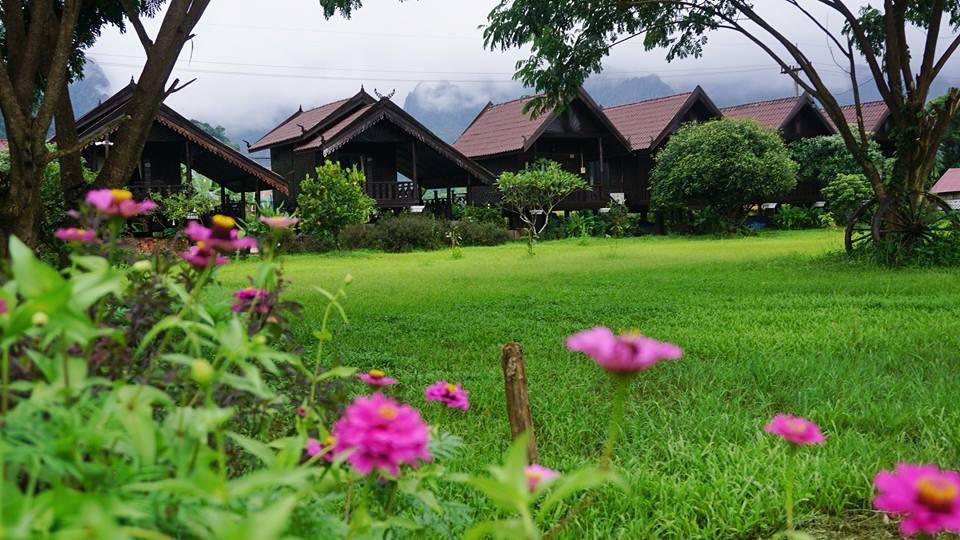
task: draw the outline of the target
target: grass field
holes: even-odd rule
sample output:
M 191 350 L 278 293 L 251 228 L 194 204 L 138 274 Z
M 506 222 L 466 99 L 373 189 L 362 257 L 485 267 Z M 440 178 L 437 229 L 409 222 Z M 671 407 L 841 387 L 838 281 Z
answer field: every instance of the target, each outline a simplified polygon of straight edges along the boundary
M 463 437 L 468 446 L 449 468 L 469 472 L 498 461 L 509 440 L 498 351 L 508 340 L 524 344 L 541 463 L 565 471 L 597 458 L 610 405 L 608 379 L 590 360 L 563 349 L 566 335 L 596 325 L 637 329 L 650 336 L 682 345 L 686 357 L 643 373 L 634 384 L 615 464 L 626 480 L 626 491 L 608 490 L 568 529 L 569 538 L 766 538 L 782 527 L 781 479 L 785 448 L 761 429 L 776 411 L 802 415 L 821 423 L 828 439 L 825 446 L 801 451 L 798 472 L 799 522 L 820 538 L 884 538 L 896 529 L 869 510 L 873 474 L 902 460 L 960 466 L 960 296 L 957 270 L 887 269 L 851 264 L 834 255 L 842 246 L 838 232 L 813 231 L 728 240 L 660 238 L 547 242 L 530 258 L 521 244 L 492 248 L 466 248 L 462 259 L 453 259 L 449 251 L 395 255 L 366 253 L 288 257 L 284 263 L 292 297 L 305 305 L 305 316 L 297 329 L 306 344 L 325 302 L 312 286 L 336 288 L 348 272 L 355 277 L 345 304 L 352 324 L 336 327 L 334 347 L 345 363 L 362 369 L 381 368 L 401 379 L 400 397 L 423 409 L 427 420 Z M 422 388 L 440 378 L 463 382 L 474 406 L 466 414 L 453 414 L 422 402 Z M 239 285 L 252 266 L 237 263 L 224 273 L 228 285 Z

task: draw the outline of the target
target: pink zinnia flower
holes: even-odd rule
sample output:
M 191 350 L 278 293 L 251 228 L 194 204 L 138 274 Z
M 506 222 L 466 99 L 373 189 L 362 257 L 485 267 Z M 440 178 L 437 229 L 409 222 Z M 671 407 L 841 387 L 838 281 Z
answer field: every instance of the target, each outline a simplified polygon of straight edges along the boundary
M 336 443 L 336 438 L 333 436 L 327 436 L 322 442 L 312 438 L 308 438 L 305 449 L 309 457 L 313 457 L 323 452 L 327 452 L 322 458 L 329 462 L 332 462 L 334 453 L 332 450 Z
M 960 533 L 960 472 L 949 470 L 941 470 L 935 465 L 901 464 L 897 465 L 894 471 L 882 471 L 875 476 L 874 485 L 879 493 L 873 502 L 874 506 L 881 511 L 906 515 L 900 526 L 900 530 L 904 535 L 911 536 L 917 533 L 923 533 L 934 535 L 944 531 Z
M 206 227 L 196 222 L 190 222 L 184 231 L 185 235 L 193 242 L 203 242 L 219 252 L 224 253 L 233 253 L 242 249 L 249 249 L 257 246 L 256 239 L 251 237 L 240 238 L 236 227 L 236 221 L 230 217 L 217 214 L 211 220 L 211 228 Z
M 304 406 L 298 406 L 295 410 L 296 414 L 301 417 L 306 417 L 308 414 L 308 409 Z
M 8 313 L 9 309 L 9 307 L 5 299 L 0 298 L 0 315 L 2 315 Z
M 682 349 L 674 344 L 662 342 L 643 336 L 638 333 L 627 333 L 616 336 L 607 327 L 597 327 L 569 336 L 566 341 L 567 349 L 588 355 L 606 370 L 617 373 L 635 373 L 649 368 L 663 360 L 673 360 L 681 357 L 683 353 Z
M 211 264 L 215 266 L 229 263 L 229 259 L 218 254 L 203 242 L 199 242 L 195 245 L 190 247 L 188 251 L 180 253 L 179 256 L 198 269 L 208 268 Z
M 285 229 L 299 222 L 299 219 L 286 216 L 260 216 L 259 220 L 272 229 Z
M 791 443 L 798 445 L 806 445 L 821 444 L 826 441 L 818 425 L 804 418 L 800 417 L 783 414 L 777 414 L 763 429 L 767 432 L 778 436 Z
M 358 396 L 334 425 L 332 435 L 336 439 L 333 452 L 338 454 L 348 450 L 354 450 L 347 459 L 358 473 L 367 474 L 376 469 L 397 477 L 401 463 L 416 466 L 419 460 L 433 460 L 428 448 L 429 436 L 429 426 L 423 422 L 418 411 L 412 407 L 398 403 L 379 392 L 370 397 Z
M 116 216 L 127 218 L 149 212 L 157 206 L 153 201 L 147 200 L 138 203 L 133 200 L 133 196 L 130 191 L 122 189 L 102 189 L 88 192 L 86 196 L 86 202 L 94 207 L 103 214 L 111 216 Z
M 72 228 L 60 228 L 55 231 L 55 237 L 66 242 L 87 243 L 91 243 L 96 241 L 96 235 L 95 231 L 79 228 L 70 227 Z
M 468 410 L 470 405 L 468 399 L 468 392 L 462 388 L 461 384 L 456 384 L 448 383 L 444 380 L 440 380 L 425 389 L 425 399 L 428 401 L 440 401 L 452 408 L 459 408 L 463 410 Z
M 234 303 L 231 308 L 234 312 L 244 312 L 249 310 L 253 306 L 256 311 L 261 314 L 267 314 L 271 307 L 269 300 L 268 301 L 269 294 L 266 290 L 255 288 L 246 288 L 240 290 L 233 295 L 238 301 Z
M 529 491 L 534 492 L 540 484 L 549 482 L 560 476 L 560 473 L 552 469 L 536 464 L 532 464 L 525 467 L 524 474 L 527 480 Z
M 375 386 L 386 386 L 398 383 L 397 379 L 386 377 L 386 375 L 382 370 L 373 369 L 366 373 L 357 373 L 356 376 L 368 385 Z

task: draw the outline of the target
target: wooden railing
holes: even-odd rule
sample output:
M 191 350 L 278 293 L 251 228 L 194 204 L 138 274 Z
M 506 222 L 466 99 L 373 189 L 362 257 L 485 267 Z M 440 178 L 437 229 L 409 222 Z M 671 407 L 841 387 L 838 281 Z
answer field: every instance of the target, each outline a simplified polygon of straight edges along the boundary
M 399 205 L 416 205 L 419 200 L 418 187 L 412 182 L 367 182 L 364 186 L 365 193 L 376 201 L 380 206 Z

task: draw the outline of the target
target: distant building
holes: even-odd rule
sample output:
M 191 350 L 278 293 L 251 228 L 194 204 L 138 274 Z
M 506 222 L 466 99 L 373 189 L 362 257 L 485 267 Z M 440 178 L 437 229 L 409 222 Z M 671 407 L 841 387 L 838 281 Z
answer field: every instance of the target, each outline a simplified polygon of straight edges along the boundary
M 125 183 L 138 199 L 159 195 L 169 195 L 189 188 L 194 171 L 210 179 L 220 187 L 221 205 L 217 212 L 236 217 L 244 217 L 248 205 L 258 201 L 264 189 L 285 195 L 289 190 L 287 183 L 283 178 L 208 133 L 163 103 L 151 129 L 136 168 Z M 81 153 L 89 167 L 95 169 L 101 167 L 110 151 L 112 140 L 125 116 L 135 85 L 132 83 L 77 119 L 78 134 L 82 138 L 97 131 L 106 131 L 106 135 L 85 148 Z M 229 199 L 227 190 L 240 195 L 239 201 Z
M 806 93 L 802 95 L 737 105 L 720 109 L 725 118 L 741 118 L 752 119 L 765 128 L 779 132 L 785 141 L 790 142 L 803 138 L 834 134 L 836 130 L 823 113 L 819 109 L 810 95 Z
M 893 155 L 895 150 L 893 141 L 891 137 L 891 127 L 890 112 L 885 101 L 862 102 L 861 107 L 865 130 L 872 134 L 873 139 L 877 142 L 884 154 L 889 157 Z M 841 108 L 847 125 L 857 126 L 856 105 L 848 105 Z
M 465 188 L 468 199 L 472 190 L 492 185 L 494 178 L 491 173 L 437 136 L 386 97 L 374 98 L 362 89 L 354 96 L 305 111 L 300 109 L 248 148 L 252 152 L 269 149 L 272 169 L 286 180 L 291 188 L 284 207 L 294 208 L 301 181 L 308 175 L 315 175 L 315 168 L 327 160 L 338 162 L 343 166 L 355 166 L 366 174 L 365 190 L 381 209 L 403 209 L 422 205 L 425 190 L 441 190 L 446 192 L 446 205 L 452 202 L 454 188 Z
M 496 175 L 507 171 L 518 172 L 541 158 L 558 162 L 566 171 L 580 175 L 592 189 L 571 194 L 557 208 L 563 210 L 597 209 L 609 206 L 611 193 L 623 193 L 631 179 L 622 167 L 622 158 L 629 155 L 629 143 L 615 127 L 586 91 L 582 90 L 560 110 L 549 111 L 533 120 L 524 109 L 534 97 L 530 96 L 499 104 L 488 103 L 454 143 L 454 147 Z M 493 202 L 497 200 L 498 193 L 490 192 L 488 197 L 481 202 Z
M 627 206 L 633 211 L 645 214 L 649 211 L 651 196 L 650 175 L 654 166 L 654 157 L 681 125 L 692 122 L 704 122 L 723 115 L 701 87 L 697 86 L 693 91 L 675 95 L 651 99 L 607 108 L 603 111 L 620 133 L 628 140 L 630 153 L 623 161 L 622 169 L 627 180 L 624 185 Z
M 948 202 L 953 209 L 960 210 L 960 168 L 951 168 L 946 171 L 929 191 L 939 196 Z

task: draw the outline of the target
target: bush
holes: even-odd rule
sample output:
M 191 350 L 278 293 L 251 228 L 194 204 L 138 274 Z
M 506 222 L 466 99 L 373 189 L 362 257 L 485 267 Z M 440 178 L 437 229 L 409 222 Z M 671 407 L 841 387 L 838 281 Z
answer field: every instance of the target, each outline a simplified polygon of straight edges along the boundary
M 793 230 L 817 228 L 825 227 L 828 222 L 825 220 L 826 214 L 821 208 L 813 208 L 797 207 L 787 204 L 782 204 L 779 209 L 773 220 L 776 227 L 786 230 Z
M 626 205 L 618 202 L 611 202 L 608 211 L 599 214 L 598 224 L 601 230 L 597 231 L 597 234 L 604 235 L 604 234 L 616 237 L 621 237 L 629 235 L 630 231 L 630 220 L 629 211 Z
M 874 193 L 872 187 L 864 175 L 860 174 L 839 174 L 823 188 L 823 193 L 826 199 L 831 213 L 837 224 L 843 226 L 847 225 L 855 212 L 865 202 L 873 197 Z
M 204 193 L 189 186 L 185 191 L 171 194 L 165 197 L 158 197 L 156 201 L 164 218 L 174 224 L 183 225 L 191 216 L 195 219 L 212 214 L 220 205 L 220 201 L 208 193 Z
M 652 199 L 655 207 L 661 209 L 703 206 L 723 217 L 729 234 L 734 232 L 746 216 L 746 205 L 790 191 L 796 186 L 796 167 L 779 134 L 762 128 L 753 121 L 722 119 L 699 124 L 691 124 L 680 128 L 658 154 L 652 176 L 653 190 Z
M 501 213 L 499 208 L 492 207 L 467 205 L 462 208 L 462 221 L 477 223 L 488 223 L 503 228 L 505 223 L 505 219 Z
M 364 175 L 355 167 L 346 169 L 328 160 L 325 164 L 316 168 L 316 177 L 307 177 L 301 182 L 299 194 L 297 198 L 298 212 L 302 219 L 301 228 L 305 234 L 319 238 L 336 239 L 342 228 L 348 225 L 365 223 L 375 211 L 375 201 L 364 193 L 363 186 L 366 181 Z
M 491 246 L 504 244 L 510 240 L 510 235 L 506 228 L 502 224 L 492 224 L 488 222 L 479 222 L 462 221 L 458 222 L 449 222 L 443 224 L 444 235 L 451 230 L 453 223 L 456 223 L 457 231 L 460 238 L 459 244 L 463 246 Z
M 375 226 L 378 230 L 380 241 L 380 248 L 388 252 L 406 252 L 419 249 L 426 250 L 438 249 L 445 246 L 443 232 L 438 221 L 428 214 L 402 214 L 398 216 L 386 216 L 377 222 Z
M 343 228 L 338 237 L 338 245 L 343 249 L 349 250 L 360 249 L 381 249 L 381 235 L 379 229 L 373 224 L 362 224 L 358 225 L 350 225 Z

